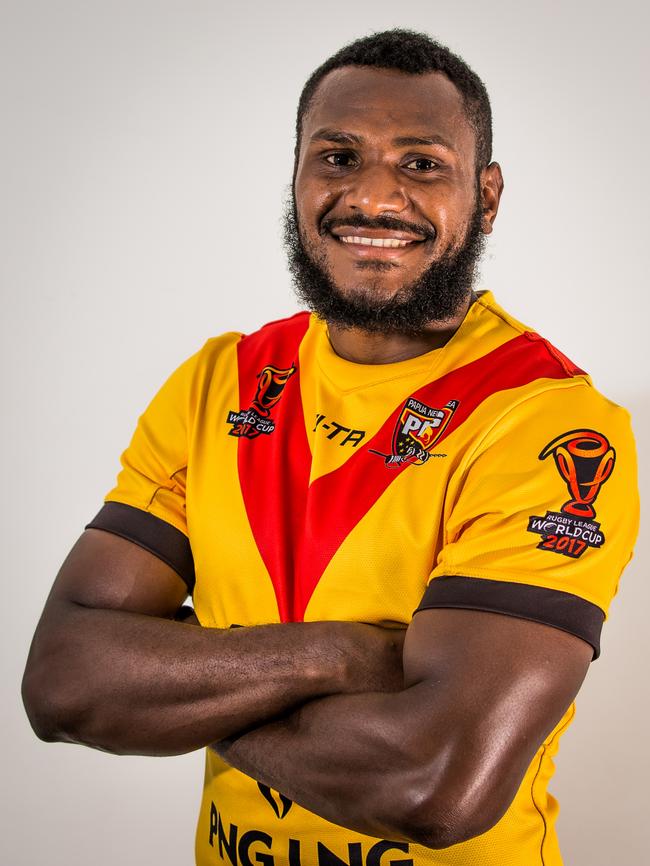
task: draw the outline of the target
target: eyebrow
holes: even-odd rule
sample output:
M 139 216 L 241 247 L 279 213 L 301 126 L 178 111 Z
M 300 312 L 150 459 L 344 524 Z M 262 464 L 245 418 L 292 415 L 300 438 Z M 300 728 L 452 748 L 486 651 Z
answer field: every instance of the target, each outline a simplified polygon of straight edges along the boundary
M 454 150 L 454 147 L 445 139 L 441 136 L 433 134 L 435 135 L 425 137 L 413 136 L 404 136 L 393 139 L 393 144 L 398 147 L 403 146 L 415 146 L 420 145 L 427 146 L 438 145 L 443 147 L 448 150 Z
M 321 128 L 311 136 L 311 141 L 322 140 L 330 141 L 334 143 L 347 144 L 361 144 L 363 140 L 362 138 L 351 133 L 332 129 L 330 128 Z
M 400 136 L 392 140 L 392 144 L 397 147 L 419 146 L 431 146 L 436 145 L 441 146 L 450 151 L 456 150 L 448 141 L 441 136 L 435 134 L 433 135 L 424 137 L 418 136 Z M 340 144 L 349 144 L 361 145 L 363 142 L 363 138 L 350 132 L 328 128 L 321 128 L 314 133 L 311 137 L 310 141 L 324 140 Z

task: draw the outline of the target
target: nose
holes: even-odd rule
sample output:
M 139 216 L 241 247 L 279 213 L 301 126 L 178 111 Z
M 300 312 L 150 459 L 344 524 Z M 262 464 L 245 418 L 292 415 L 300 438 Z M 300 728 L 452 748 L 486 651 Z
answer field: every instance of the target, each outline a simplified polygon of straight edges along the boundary
M 359 167 L 350 178 L 350 183 L 344 194 L 344 202 L 349 208 L 360 211 L 369 216 L 374 216 L 384 213 L 399 213 L 407 207 L 407 198 L 403 188 L 391 167 L 378 164 L 374 164 L 363 167 Z

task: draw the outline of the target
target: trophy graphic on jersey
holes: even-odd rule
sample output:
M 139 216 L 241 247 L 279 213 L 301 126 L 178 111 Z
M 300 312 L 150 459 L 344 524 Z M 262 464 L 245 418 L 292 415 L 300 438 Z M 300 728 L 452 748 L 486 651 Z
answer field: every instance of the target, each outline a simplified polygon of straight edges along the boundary
M 271 365 L 266 365 L 258 375 L 258 382 L 256 394 L 253 400 L 253 405 L 262 416 L 267 417 L 270 413 L 271 408 L 279 401 L 283 390 L 289 378 L 294 373 L 296 368 L 292 366 L 286 369 L 280 369 Z
M 604 435 L 593 430 L 581 429 L 566 432 L 550 442 L 539 455 L 540 461 L 552 454 L 559 472 L 566 483 L 572 498 L 561 507 L 562 512 L 584 519 L 593 519 L 596 514 L 593 504 L 603 484 L 611 475 L 615 462 L 615 452 Z

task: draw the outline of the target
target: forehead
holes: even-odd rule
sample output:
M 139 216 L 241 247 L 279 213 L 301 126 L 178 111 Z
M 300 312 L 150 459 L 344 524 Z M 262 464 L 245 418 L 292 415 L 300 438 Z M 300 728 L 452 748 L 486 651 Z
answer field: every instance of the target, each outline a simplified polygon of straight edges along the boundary
M 457 149 L 473 157 L 475 138 L 458 89 L 442 72 L 432 72 L 415 75 L 393 70 L 351 66 L 333 70 L 320 82 L 303 121 L 302 135 L 305 143 L 320 128 L 334 128 L 357 134 L 373 136 L 383 134 L 392 138 L 410 135 L 432 136 L 437 135 L 445 138 Z

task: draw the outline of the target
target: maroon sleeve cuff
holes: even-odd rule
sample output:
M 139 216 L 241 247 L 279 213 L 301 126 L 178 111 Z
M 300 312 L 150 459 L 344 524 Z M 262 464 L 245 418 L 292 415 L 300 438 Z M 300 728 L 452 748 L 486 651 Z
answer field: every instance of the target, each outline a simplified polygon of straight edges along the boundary
M 131 541 L 152 553 L 171 567 L 186 582 L 190 595 L 193 590 L 195 582 L 194 562 L 189 540 L 180 530 L 149 512 L 125 504 L 114 502 L 107 502 L 95 517 L 85 528 L 92 528 L 107 531 Z
M 483 610 L 531 620 L 552 626 L 580 637 L 593 647 L 595 660 L 600 654 L 600 635 L 605 616 L 598 606 L 576 595 L 562 591 L 520 583 L 462 576 L 443 576 L 435 578 L 430 582 L 416 611 L 435 608 L 449 608 Z

